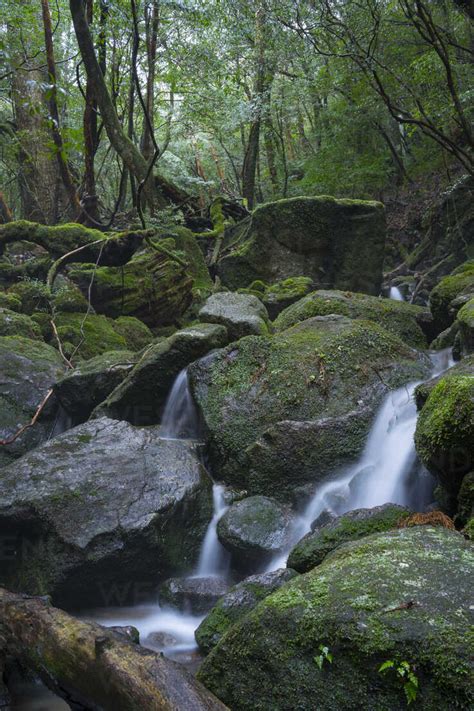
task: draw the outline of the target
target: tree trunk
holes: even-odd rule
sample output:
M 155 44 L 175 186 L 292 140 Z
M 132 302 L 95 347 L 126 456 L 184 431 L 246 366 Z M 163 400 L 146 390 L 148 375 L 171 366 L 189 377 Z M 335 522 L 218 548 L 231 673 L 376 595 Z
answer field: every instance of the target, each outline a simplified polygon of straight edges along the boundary
M 59 173 L 70 203 L 70 212 L 77 219 L 81 210 L 80 204 L 76 189 L 73 183 L 67 162 L 64 145 L 62 138 L 57 100 L 57 78 L 54 54 L 53 39 L 51 17 L 48 0 L 41 0 L 42 14 L 47 63 L 50 86 L 49 91 L 49 121 L 57 158 Z
M 12 78 L 11 96 L 14 112 L 18 144 L 19 176 L 19 186 L 23 217 L 28 220 L 49 224 L 57 222 L 62 204 L 58 205 L 57 195 L 58 173 L 58 166 L 49 146 L 50 138 L 47 123 L 48 108 L 44 88 L 48 83 L 47 73 L 43 67 L 44 61 L 44 51 L 23 25 L 22 18 L 7 28 L 10 40 Z M 24 0 L 20 0 L 21 8 Z
M 4 224 L 13 220 L 11 211 L 9 208 L 7 203 L 2 192 L 0 192 L 0 224 Z
M 263 107 L 266 99 L 265 94 L 269 89 L 269 82 L 267 74 L 265 51 L 266 33 L 266 12 L 264 3 L 260 0 L 255 15 L 255 37 L 256 69 L 255 86 L 253 98 L 255 102 L 253 119 L 251 124 L 245 152 L 242 170 L 242 193 L 249 209 L 253 208 L 255 200 L 255 182 L 259 148 L 260 135 Z
M 278 174 L 276 164 L 274 139 L 273 138 L 273 128 L 269 119 L 267 118 L 264 128 L 264 139 L 267 163 L 272 189 L 272 193 L 274 197 L 278 194 L 279 190 Z
M 154 149 L 152 137 L 152 133 L 154 129 L 154 90 L 157 44 L 157 37 L 159 22 L 159 0 L 153 0 L 151 15 L 147 20 L 146 31 L 146 37 L 148 68 L 145 103 L 148 119 L 144 116 L 142 146 L 142 153 L 146 160 L 151 160 L 154 153 Z
M 55 691 L 71 702 L 93 709 L 101 708 L 107 711 L 207 711 L 225 711 L 226 707 L 180 666 L 151 651 L 144 649 L 114 632 L 94 623 L 83 622 L 52 606 L 45 599 L 15 594 L 0 588 L 0 638 L 7 660 L 17 661 L 40 676 Z
M 170 182 L 159 175 L 147 181 L 148 171 L 148 163 L 133 142 L 126 134 L 120 122 L 98 62 L 84 11 L 82 0 L 69 0 L 70 8 L 78 44 L 86 72 L 94 93 L 108 137 L 114 150 L 118 153 L 131 174 L 140 182 L 144 181 L 148 182 L 147 189 L 151 194 L 155 193 L 155 185 L 165 198 L 174 201 L 177 195 L 183 196 L 183 191 L 179 189 Z
M 94 162 L 99 144 L 98 125 L 98 108 L 91 82 L 87 79 L 85 97 L 85 105 L 83 117 L 84 149 L 84 190 L 82 198 L 87 210 L 87 214 L 91 217 L 93 222 L 98 223 L 100 219 L 96 189 Z M 105 25 L 107 16 L 107 7 L 102 0 L 100 4 L 100 30 L 98 44 L 99 65 L 104 76 L 106 69 Z M 90 26 L 93 20 L 94 10 L 94 0 L 87 0 L 87 20 Z M 83 223 L 88 225 L 87 216 Z

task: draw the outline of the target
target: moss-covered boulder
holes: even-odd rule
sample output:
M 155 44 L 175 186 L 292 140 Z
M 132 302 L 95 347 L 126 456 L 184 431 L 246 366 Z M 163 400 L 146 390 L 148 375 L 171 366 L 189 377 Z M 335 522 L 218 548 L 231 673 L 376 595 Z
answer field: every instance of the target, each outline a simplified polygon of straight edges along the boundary
M 225 482 L 254 494 L 270 495 L 285 501 L 293 499 L 296 488 L 312 484 L 331 473 L 343 463 L 352 460 L 361 451 L 376 408 L 388 388 L 395 388 L 408 381 L 422 379 L 429 371 L 428 360 L 376 324 L 335 315 L 310 319 L 272 337 L 249 336 L 191 365 L 188 371 L 192 390 L 209 437 L 209 453 L 215 470 Z
M 0 559 L 0 579 L 10 588 L 37 594 L 50 593 L 59 605 L 105 605 L 119 602 L 134 601 L 134 594 L 152 594 L 158 581 L 189 569 L 198 557 L 201 542 L 212 513 L 211 481 L 200 463 L 194 444 L 183 441 L 163 441 L 159 435 L 159 428 L 136 428 L 126 423 L 102 418 L 78 426 L 44 444 L 1 471 L 0 535 L 8 535 L 17 551 L 13 556 Z
M 419 415 L 415 435 L 415 443 L 419 457 L 428 469 L 437 476 L 442 486 L 451 497 L 457 496 L 463 477 L 473 468 L 474 416 L 474 374 L 447 374 L 433 387 Z
M 37 279 L 25 279 L 13 285 L 9 288 L 8 293 L 20 300 L 21 304 L 21 311 L 30 316 L 38 312 L 46 312 L 50 311 L 50 305 L 49 294 L 47 289 L 45 283 Z
M 215 324 L 199 324 L 181 330 L 146 349 L 134 368 L 101 405 L 97 412 L 142 424 L 154 424 L 160 421 L 163 408 L 173 383 L 179 372 L 191 363 L 214 349 L 222 346 L 229 341 L 225 326 Z
M 416 527 L 407 529 L 374 534 L 359 541 L 345 544 L 329 555 L 320 566 L 288 583 L 267 598 L 227 632 L 203 663 L 197 677 L 234 711 L 246 711 L 250 698 L 253 708 L 263 711 L 280 711 L 297 708 L 301 711 L 346 711 L 358 709 L 377 711 L 398 711 L 406 706 L 404 684 L 395 671 L 380 673 L 380 667 L 384 662 L 407 663 L 418 681 L 416 707 L 424 710 L 456 708 L 468 711 L 474 700 L 472 683 L 474 642 L 468 631 L 472 623 L 472 577 L 474 573 L 474 547 L 458 533 L 440 528 Z
M 59 401 L 68 414 L 78 423 L 86 420 L 94 409 L 120 384 L 131 371 L 139 357 L 131 351 L 112 351 L 78 363 L 74 370 L 67 372 L 54 386 L 55 393 Z
M 15 312 L 5 308 L 0 308 L 0 336 L 17 336 L 34 340 L 43 340 L 41 330 L 37 324 L 30 318 L 26 315 Z
M 471 355 L 464 358 L 460 361 L 440 374 L 422 383 L 415 388 L 415 399 L 418 410 L 422 408 L 426 402 L 431 392 L 440 381 L 457 375 L 470 375 L 474 376 L 474 355 Z
M 56 279 L 53 292 L 50 301 L 53 312 L 67 312 L 82 313 L 94 311 L 88 301 L 76 285 L 64 278 L 62 279 Z
M 134 316 L 150 327 L 174 324 L 182 315 L 191 303 L 192 297 L 193 279 L 182 265 L 161 253 L 147 252 L 136 255 L 122 267 L 97 267 L 93 264 L 73 265 L 67 274 L 86 296 L 90 291 L 92 304 L 96 312 L 114 318 L 121 316 Z
M 351 318 L 369 319 L 380 325 L 413 347 L 426 347 L 426 339 L 418 320 L 425 310 L 421 307 L 412 305 L 405 302 L 370 296 L 365 294 L 346 292 L 335 290 L 320 290 L 311 293 L 283 311 L 274 322 L 275 330 L 282 331 L 301 321 L 314 316 L 321 316 L 333 313 L 341 314 Z
M 278 315 L 282 311 L 289 306 L 310 293 L 313 287 L 313 283 L 312 278 L 301 276 L 289 278 L 273 284 L 265 284 L 262 280 L 257 280 L 250 284 L 248 288 L 239 289 L 239 292 L 251 294 L 259 298 L 265 306 L 271 319 L 274 320 Z
M 430 295 L 430 307 L 439 333 L 449 327 L 456 317 L 457 311 L 462 305 L 462 301 L 459 301 L 457 306 L 452 307 L 452 302 L 459 297 L 466 296 L 470 294 L 474 294 L 474 260 L 470 260 L 462 264 L 453 271 L 451 275 L 444 277 L 432 291 Z
M 172 238 L 177 250 L 182 254 L 188 265 L 186 270 L 193 280 L 193 291 L 198 293 L 204 295 L 212 289 L 213 284 L 201 249 L 194 234 L 188 228 L 176 226 L 164 231 L 160 233 L 160 238 Z
M 462 355 L 468 355 L 474 353 L 474 296 L 459 310 L 456 321 L 458 325 L 459 330 L 460 346 Z
M 39 249 L 47 255 L 49 261 L 57 259 L 81 247 L 81 260 L 110 265 L 120 265 L 125 264 L 142 244 L 145 236 L 153 233 L 142 231 L 130 231 L 118 233 L 104 233 L 98 230 L 88 228 L 78 223 L 69 223 L 50 226 L 22 220 L 0 225 L 0 256 L 8 258 L 14 245 L 24 243 L 28 244 L 36 257 Z M 45 273 L 40 278 L 45 278 Z
M 457 525 L 464 526 L 474 517 L 474 471 L 469 473 L 463 478 L 458 495 L 458 504 L 455 522 Z
M 233 565 L 240 569 L 252 569 L 257 564 L 263 564 L 273 556 L 289 546 L 292 529 L 293 518 L 290 509 L 282 505 L 274 499 L 264 496 L 252 496 L 231 505 L 217 523 L 217 535 L 221 543 L 231 554 Z
M 81 358 L 86 360 L 109 351 L 118 350 L 127 350 L 128 346 L 124 337 L 116 332 L 113 321 L 102 315 L 64 312 L 55 315 L 54 319 L 63 351 L 67 357 L 77 360 Z M 56 341 L 54 335 L 50 339 L 53 346 Z
M 410 510 L 395 504 L 386 504 L 370 509 L 356 509 L 335 518 L 331 521 L 309 533 L 301 539 L 291 551 L 288 560 L 288 567 L 293 569 L 300 573 L 304 573 L 319 565 L 330 552 L 342 544 L 377 532 L 381 532 L 396 528 L 398 523 L 410 514 Z
M 262 335 L 268 333 L 268 314 L 264 305 L 257 297 L 249 294 L 242 294 L 230 292 L 222 292 L 211 295 L 199 311 L 199 318 L 202 322 L 222 324 L 226 327 L 231 340 L 236 340 L 248 335 Z
M 8 440 L 22 427 L 30 422 L 40 404 L 55 381 L 61 377 L 64 371 L 64 366 L 58 353 L 54 348 L 40 341 L 21 337 L 8 336 L 0 338 L 0 439 Z M 37 423 L 34 427 L 25 430 L 20 437 L 10 444 L 0 447 L 0 465 L 7 463 L 35 447 L 47 438 L 53 427 L 58 404 L 54 398 L 50 398 Z
M 0 308 L 9 310 L 17 312 L 21 312 L 22 308 L 21 299 L 14 294 L 9 293 L 0 291 Z
M 297 575 L 296 571 L 287 568 L 247 577 L 241 582 L 234 586 L 220 599 L 195 631 L 195 637 L 201 651 L 208 654 L 230 628 L 248 613 L 256 607 L 258 603 Z
M 124 338 L 128 348 L 134 351 L 142 350 L 152 342 L 154 337 L 148 326 L 138 319 L 130 316 L 123 316 L 113 320 L 113 327 L 116 333 L 117 333 Z
M 52 262 L 52 260 L 47 250 L 39 245 L 23 240 L 17 240 L 4 245 L 0 244 L 0 284 L 6 288 L 21 280 L 26 279 L 45 279 L 48 270 Z
M 378 294 L 381 288 L 385 240 L 385 213 L 381 203 L 353 200 L 340 200 L 324 197 L 299 197 L 265 204 L 257 208 L 250 217 L 226 231 L 217 270 L 223 284 L 234 290 L 248 286 L 257 279 L 271 284 L 292 277 L 302 276 L 309 277 L 320 288 L 338 288 L 374 294 Z

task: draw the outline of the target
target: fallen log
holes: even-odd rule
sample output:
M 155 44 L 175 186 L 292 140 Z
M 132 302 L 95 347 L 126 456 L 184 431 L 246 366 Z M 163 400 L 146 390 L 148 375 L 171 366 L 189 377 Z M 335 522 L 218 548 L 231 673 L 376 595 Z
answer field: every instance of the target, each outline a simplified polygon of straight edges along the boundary
M 105 234 L 97 230 L 87 228 L 77 223 L 53 226 L 47 226 L 21 220 L 0 225 L 0 257 L 3 253 L 5 246 L 9 243 L 19 241 L 31 242 L 40 246 L 47 250 L 53 259 L 59 259 L 81 248 L 81 261 L 94 263 L 99 261 L 101 266 L 121 266 L 127 263 L 133 255 L 143 244 L 146 238 L 150 238 L 155 234 L 155 230 L 139 230 Z
M 128 641 L 122 636 L 97 624 L 84 622 L 51 605 L 47 599 L 12 593 L 0 587 L 0 644 L 4 647 L 0 652 L 9 660 L 15 661 L 34 672 L 54 691 L 69 701 L 89 709 L 111 711 L 224 711 L 226 707 L 178 664 Z

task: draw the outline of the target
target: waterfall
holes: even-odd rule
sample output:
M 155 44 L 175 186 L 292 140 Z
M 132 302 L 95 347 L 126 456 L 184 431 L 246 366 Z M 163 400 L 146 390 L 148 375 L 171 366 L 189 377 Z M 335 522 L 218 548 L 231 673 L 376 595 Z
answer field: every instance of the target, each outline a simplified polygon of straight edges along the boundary
M 393 285 L 390 289 L 389 294 L 389 298 L 398 301 L 404 301 L 404 298 L 399 288 L 394 286 Z
M 212 519 L 208 527 L 203 543 L 196 573 L 196 577 L 224 576 L 228 573 L 230 559 L 229 555 L 218 540 L 217 533 L 217 523 L 228 507 L 225 502 L 225 487 L 220 484 L 214 484 L 213 489 L 213 503 L 214 511 Z
M 196 409 L 190 392 L 188 380 L 187 370 L 183 369 L 176 378 L 166 403 L 161 423 L 160 436 L 164 439 L 189 439 L 198 437 L 198 419 Z
M 189 387 L 187 370 L 183 369 L 178 375 L 173 385 L 165 407 L 160 430 L 160 436 L 165 439 L 197 438 L 199 430 L 199 424 L 195 405 Z M 226 506 L 224 497 L 225 487 L 221 484 L 213 484 L 213 515 L 204 538 L 195 577 L 210 576 L 225 576 L 228 570 L 229 556 L 217 538 L 217 523 L 228 507 Z
M 412 383 L 388 394 L 377 413 L 362 454 L 358 461 L 343 470 L 332 479 L 320 485 L 304 511 L 296 520 L 292 538 L 293 544 L 310 531 L 312 522 L 325 510 L 339 515 L 358 508 L 370 508 L 387 503 L 394 503 L 423 509 L 429 504 L 432 491 L 432 478 L 417 461 L 414 439 L 417 417 L 417 412 L 413 394 L 418 383 Z M 450 349 L 431 354 L 433 371 L 430 377 L 437 376 L 453 364 Z M 273 570 L 285 564 L 289 550 L 285 556 L 279 556 L 271 562 L 269 569 Z

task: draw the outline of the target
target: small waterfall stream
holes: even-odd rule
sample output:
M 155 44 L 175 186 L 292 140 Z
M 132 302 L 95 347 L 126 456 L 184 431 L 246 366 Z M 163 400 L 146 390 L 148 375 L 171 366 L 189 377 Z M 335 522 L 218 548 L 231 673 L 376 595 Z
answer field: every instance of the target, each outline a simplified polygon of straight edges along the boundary
M 160 437 L 164 439 L 190 439 L 199 437 L 199 429 L 197 413 L 189 388 L 187 370 L 183 369 L 179 374 L 175 380 L 167 400 L 161 422 L 160 433 Z
M 412 505 L 421 511 L 430 501 L 433 479 L 417 462 L 413 438 L 417 416 L 413 395 L 417 383 L 412 383 L 388 394 L 377 413 L 362 454 L 358 461 L 338 473 L 332 479 L 321 484 L 304 510 L 295 521 L 291 546 L 281 555 L 275 556 L 268 567 L 268 571 L 285 567 L 290 548 L 311 529 L 312 522 L 325 510 L 340 514 L 356 508 L 368 508 L 389 502 Z M 196 648 L 194 632 L 204 617 L 185 613 L 170 607 L 162 607 L 156 602 L 132 606 L 104 608 L 89 613 L 85 616 L 106 625 L 133 625 L 139 629 L 142 644 L 184 661 L 192 661 Z M 165 439 L 198 438 L 199 428 L 197 413 L 189 389 L 186 371 L 181 371 L 172 388 L 163 415 L 160 435 Z M 190 577 L 220 577 L 228 579 L 229 557 L 217 538 L 217 523 L 226 510 L 225 487 L 221 484 L 213 483 L 213 515 L 204 538 L 198 563 L 195 570 L 190 572 Z M 452 365 L 450 349 L 431 354 L 434 377 Z
M 228 508 L 225 502 L 225 487 L 221 484 L 213 484 L 213 505 L 214 513 L 206 533 L 203 543 L 196 573 L 196 577 L 226 577 L 229 571 L 230 557 L 219 541 L 217 535 L 217 524 L 219 520 Z
M 398 301 L 404 301 L 404 298 L 399 288 L 394 286 L 393 285 L 390 289 L 389 294 L 389 298 Z
M 86 619 L 92 619 L 107 626 L 134 626 L 139 630 L 141 643 L 172 658 L 177 656 L 184 661 L 189 661 L 197 648 L 194 636 L 194 632 L 204 617 L 184 612 L 171 607 L 162 607 L 157 601 L 145 604 L 97 609 L 86 614 Z M 189 387 L 186 368 L 178 375 L 172 387 L 165 406 L 160 429 L 160 437 L 167 440 L 190 439 L 195 440 L 199 439 L 199 420 Z M 213 515 L 204 537 L 198 563 L 195 571 L 190 573 L 190 577 L 227 577 L 229 566 L 229 556 L 217 538 L 217 523 L 227 508 L 224 497 L 225 488 L 222 484 L 213 483 Z
M 360 459 L 337 474 L 334 478 L 319 485 L 315 494 L 295 523 L 292 544 L 285 554 L 276 556 L 271 562 L 267 570 L 274 570 L 285 565 L 291 547 L 311 529 L 311 525 L 324 510 L 339 515 L 355 509 L 370 508 L 387 503 L 394 503 L 413 507 L 422 511 L 430 502 L 432 478 L 417 461 L 414 440 L 417 417 L 417 412 L 413 394 L 418 383 L 413 383 L 388 393 L 376 416 Z M 430 354 L 433 365 L 432 377 L 437 376 L 452 365 L 451 349 Z

